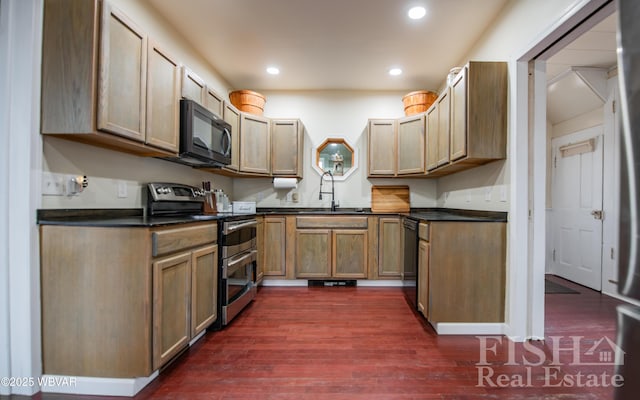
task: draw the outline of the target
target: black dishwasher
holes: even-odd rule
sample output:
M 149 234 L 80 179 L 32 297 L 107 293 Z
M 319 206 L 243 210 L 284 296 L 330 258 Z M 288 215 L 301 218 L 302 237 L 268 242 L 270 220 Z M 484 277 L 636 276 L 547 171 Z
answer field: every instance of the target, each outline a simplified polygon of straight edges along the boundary
M 417 230 L 418 226 L 418 222 L 405 217 L 403 222 L 404 232 L 403 272 L 403 288 L 406 299 L 413 309 L 417 310 L 417 283 L 418 239 L 418 234 Z

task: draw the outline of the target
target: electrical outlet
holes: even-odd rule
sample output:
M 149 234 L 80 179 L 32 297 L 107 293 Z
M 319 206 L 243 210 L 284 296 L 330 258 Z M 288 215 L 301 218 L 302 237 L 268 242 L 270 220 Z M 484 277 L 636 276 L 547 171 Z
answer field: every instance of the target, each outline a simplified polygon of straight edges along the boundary
M 486 187 L 485 190 L 485 200 L 486 202 L 490 202 L 492 198 L 492 188 L 490 187 Z
M 64 195 L 65 188 L 64 183 L 64 176 L 57 174 L 49 172 L 44 172 L 42 176 L 42 194 L 52 196 L 60 196 Z
M 117 184 L 117 197 L 120 198 L 127 198 L 128 196 L 127 183 L 124 181 L 118 181 Z

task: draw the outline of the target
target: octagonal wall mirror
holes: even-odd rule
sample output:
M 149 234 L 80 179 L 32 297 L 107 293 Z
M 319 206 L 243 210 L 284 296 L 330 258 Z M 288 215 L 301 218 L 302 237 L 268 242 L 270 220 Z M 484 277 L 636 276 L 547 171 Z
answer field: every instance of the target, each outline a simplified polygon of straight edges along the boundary
M 326 171 L 330 171 L 333 175 L 335 180 L 345 180 L 354 172 L 357 167 L 357 151 L 356 147 L 352 145 L 344 138 L 328 138 L 316 147 L 312 149 L 313 165 L 315 170 L 321 175 Z

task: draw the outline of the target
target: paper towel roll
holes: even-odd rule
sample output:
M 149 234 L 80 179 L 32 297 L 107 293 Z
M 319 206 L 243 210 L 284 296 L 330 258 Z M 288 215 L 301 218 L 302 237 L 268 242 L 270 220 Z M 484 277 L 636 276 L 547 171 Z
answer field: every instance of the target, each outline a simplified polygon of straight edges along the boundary
M 273 181 L 273 185 L 274 189 L 293 189 L 297 188 L 297 179 L 295 178 L 274 178 Z

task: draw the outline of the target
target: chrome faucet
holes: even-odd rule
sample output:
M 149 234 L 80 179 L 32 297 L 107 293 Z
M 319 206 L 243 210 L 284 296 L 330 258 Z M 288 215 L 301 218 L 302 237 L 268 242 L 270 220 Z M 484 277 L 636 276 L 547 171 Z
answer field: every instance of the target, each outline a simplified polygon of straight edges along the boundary
M 331 211 L 336 211 L 335 196 L 334 179 L 333 175 L 329 169 L 322 174 L 320 181 L 319 200 L 322 200 L 322 194 L 328 194 L 330 193 L 332 197 L 331 200 Z M 323 192 L 322 189 L 323 179 L 325 175 L 329 175 L 331 178 L 331 183 L 332 185 L 331 192 Z

